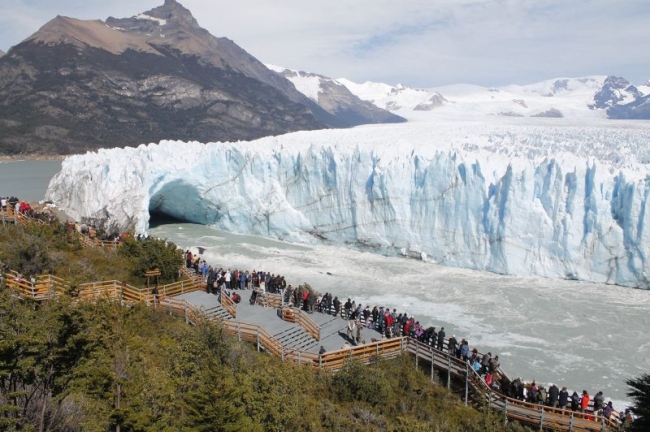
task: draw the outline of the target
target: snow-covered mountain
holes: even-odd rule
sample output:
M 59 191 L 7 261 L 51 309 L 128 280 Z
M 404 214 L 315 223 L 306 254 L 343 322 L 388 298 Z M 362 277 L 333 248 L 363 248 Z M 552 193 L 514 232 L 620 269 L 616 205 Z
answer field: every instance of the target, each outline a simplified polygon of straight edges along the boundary
M 318 74 L 299 71 L 273 65 L 266 65 L 269 69 L 292 82 L 298 91 L 302 93 L 328 113 L 339 120 L 343 126 L 349 126 L 374 123 L 395 123 L 407 121 L 405 119 L 377 106 L 370 102 L 362 100 L 357 96 L 350 92 L 347 87 L 333 79 Z
M 424 89 L 414 89 L 400 84 L 393 86 L 387 84 L 368 82 L 359 84 L 343 78 L 337 80 L 360 98 L 413 120 L 422 118 L 420 111 L 433 111 L 436 116 L 457 116 L 463 118 L 470 116 L 548 117 L 589 118 L 646 118 L 639 114 L 626 116 L 626 112 L 650 94 L 650 88 L 646 85 L 635 87 L 622 78 L 610 76 L 592 76 L 579 78 L 558 78 L 523 86 L 515 85 L 493 88 L 462 84 Z
M 401 124 L 361 126 L 353 129 L 300 132 L 246 142 L 209 144 L 168 142 L 135 148 L 105 150 L 65 159 L 61 172 L 52 181 L 46 195 L 72 216 L 147 231 L 151 211 L 240 233 L 249 233 L 301 242 L 322 242 L 390 254 L 404 249 L 424 253 L 440 264 L 511 274 L 571 278 L 648 288 L 650 245 L 650 178 L 648 174 L 650 125 L 646 122 L 578 121 L 563 119 L 491 117 L 490 122 L 442 119 Z

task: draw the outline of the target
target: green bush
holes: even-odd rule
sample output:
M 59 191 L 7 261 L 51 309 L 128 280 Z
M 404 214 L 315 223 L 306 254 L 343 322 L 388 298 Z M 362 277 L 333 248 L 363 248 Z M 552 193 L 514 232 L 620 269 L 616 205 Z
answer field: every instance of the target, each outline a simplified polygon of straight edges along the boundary
M 131 268 L 132 276 L 136 277 L 143 278 L 146 271 L 158 268 L 161 272 L 161 282 L 166 283 L 174 281 L 178 278 L 178 272 L 183 263 L 183 256 L 182 252 L 175 244 L 164 241 L 166 240 L 150 238 L 139 240 L 129 236 L 123 242 L 122 246 L 118 249 L 121 256 L 129 260 L 132 264 Z

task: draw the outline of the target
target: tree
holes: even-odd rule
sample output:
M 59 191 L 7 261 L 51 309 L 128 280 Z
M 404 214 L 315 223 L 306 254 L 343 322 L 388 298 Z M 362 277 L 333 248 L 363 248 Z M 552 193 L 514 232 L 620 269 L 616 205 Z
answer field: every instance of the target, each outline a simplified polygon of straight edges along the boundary
M 160 269 L 161 273 L 161 278 L 163 282 L 170 282 L 176 280 L 179 268 L 182 266 L 183 260 L 182 251 L 177 248 L 175 244 L 167 242 L 161 239 L 148 238 L 142 240 L 138 240 L 131 237 L 127 237 L 119 249 L 119 254 L 131 260 L 133 275 L 137 277 L 143 277 L 146 271 L 156 268 Z
M 634 403 L 630 408 L 631 411 L 636 417 L 630 430 L 637 431 L 646 431 L 650 430 L 650 374 L 646 373 L 636 378 L 627 380 L 626 384 L 632 388 L 628 391 L 627 396 L 632 398 Z

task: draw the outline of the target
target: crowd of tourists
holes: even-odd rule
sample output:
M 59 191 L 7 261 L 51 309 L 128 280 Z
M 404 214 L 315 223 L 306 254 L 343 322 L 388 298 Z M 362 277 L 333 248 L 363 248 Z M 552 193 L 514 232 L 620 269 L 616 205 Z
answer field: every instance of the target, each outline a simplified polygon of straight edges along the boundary
M 40 220 L 47 222 L 53 222 L 57 220 L 54 215 L 47 211 L 42 211 L 34 209 L 30 203 L 22 200 L 15 196 L 6 197 L 0 197 L 0 208 L 5 215 L 11 210 L 12 213 L 19 213 L 30 218 Z
M 270 292 L 283 295 L 283 303 L 308 313 L 321 313 L 339 316 L 348 321 L 346 328 L 348 340 L 353 344 L 364 344 L 361 333 L 362 328 L 374 330 L 379 333 L 378 337 L 384 339 L 406 336 L 413 338 L 435 349 L 449 354 L 467 363 L 485 382 L 490 387 L 507 396 L 531 403 L 562 409 L 567 409 L 588 414 L 593 418 L 602 417 L 609 419 L 615 414 L 611 401 L 606 402 L 602 391 L 597 393 L 592 399 L 586 389 L 580 394 L 574 391 L 571 395 L 565 386 L 561 388 L 551 382 L 547 385 L 524 381 L 519 377 L 511 381 L 506 375 L 501 372 L 499 356 L 491 353 L 480 354 L 476 347 L 470 348 L 469 341 L 462 337 L 459 341 L 453 333 L 447 340 L 445 327 L 424 326 L 412 316 L 407 313 L 398 313 L 395 308 L 357 304 L 355 300 L 348 298 L 342 300 L 331 293 L 320 294 L 307 285 L 292 286 L 286 283 L 284 276 L 263 271 L 234 269 L 228 269 L 210 265 L 187 249 L 185 253 L 186 265 L 202 276 L 207 288 L 207 292 L 218 294 L 224 289 L 237 303 L 242 299 L 234 290 L 251 290 L 250 303 L 254 304 L 260 293 Z M 623 422 L 631 419 L 629 412 L 618 417 Z M 321 346 L 321 354 L 327 351 Z
M 241 301 L 241 296 L 233 291 L 240 290 L 252 290 L 250 301 L 251 305 L 255 303 L 260 292 L 281 293 L 292 286 L 288 286 L 283 276 L 262 271 L 252 270 L 227 269 L 210 265 L 203 259 L 198 256 L 193 254 L 190 250 L 186 250 L 185 255 L 185 259 L 186 267 L 193 269 L 196 274 L 200 274 L 204 283 L 206 284 L 206 291 L 210 294 L 220 294 L 223 289 L 237 302 Z

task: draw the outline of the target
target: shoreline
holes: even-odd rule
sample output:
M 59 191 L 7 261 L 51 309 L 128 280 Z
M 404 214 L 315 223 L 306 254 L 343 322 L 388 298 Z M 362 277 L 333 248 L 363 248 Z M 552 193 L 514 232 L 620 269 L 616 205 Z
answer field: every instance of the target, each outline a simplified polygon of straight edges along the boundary
M 67 157 L 72 155 L 10 155 L 0 155 L 0 162 L 7 162 L 30 161 L 53 160 L 58 160 L 62 161 Z

